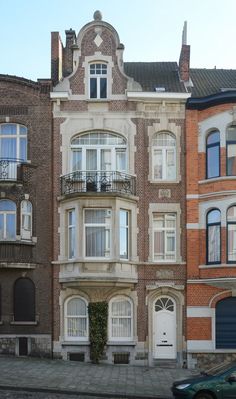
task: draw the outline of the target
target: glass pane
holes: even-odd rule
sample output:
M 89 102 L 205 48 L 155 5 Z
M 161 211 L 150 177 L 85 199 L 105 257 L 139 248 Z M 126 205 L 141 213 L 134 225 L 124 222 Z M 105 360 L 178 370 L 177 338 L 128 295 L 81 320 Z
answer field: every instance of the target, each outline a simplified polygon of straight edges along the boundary
M 227 174 L 230 175 L 236 175 L 236 144 L 228 144 L 227 149 Z
M 20 139 L 20 147 L 19 156 L 21 160 L 26 161 L 27 157 L 27 139 L 22 137 Z
M 2 214 L 0 214 L 0 240 L 3 240 L 4 238 L 4 215 Z
M 113 302 L 112 303 L 112 316 L 131 316 L 131 305 L 129 301 L 122 299 L 121 300 L 117 300 Z
M 163 177 L 163 155 L 162 150 L 154 150 L 153 163 L 153 167 L 154 179 L 162 179 Z
M 2 138 L 0 141 L 0 157 L 3 158 L 12 159 L 16 159 L 17 157 L 16 142 L 16 138 Z
M 110 243 L 110 231 L 105 229 L 105 227 L 86 227 L 86 257 L 107 257 L 110 255 L 110 251 L 109 247 Z
M 216 131 L 217 132 L 213 132 L 208 135 L 207 140 L 207 145 L 213 144 L 216 143 L 220 143 L 220 133 Z
M 176 176 L 175 156 L 175 151 L 173 150 L 167 150 L 166 156 L 167 162 L 167 180 L 175 180 Z
M 32 216 L 23 214 L 22 217 L 22 229 L 27 230 L 31 230 L 31 217 Z
M 97 98 L 97 78 L 90 78 L 90 98 Z
M 154 232 L 154 259 L 156 260 L 160 259 L 164 259 L 164 232 L 162 231 L 158 231 Z
M 2 124 L 1 127 L 1 134 L 4 135 L 16 135 L 17 133 L 17 125 L 13 124 Z
M 87 315 L 87 307 L 86 302 L 79 298 L 74 298 L 70 300 L 67 305 L 67 315 L 70 316 L 83 316 Z
M 0 200 L 0 211 L 16 211 L 16 206 L 14 202 L 9 200 Z
M 161 147 L 163 146 L 166 147 L 171 147 L 175 146 L 175 138 L 171 135 L 167 133 L 159 133 L 155 135 L 153 139 L 153 145 Z
M 220 175 L 220 147 L 217 145 L 206 149 L 208 150 L 207 151 L 207 176 L 208 178 L 217 177 Z
M 208 262 L 220 262 L 220 226 L 218 225 L 216 226 L 209 226 L 208 229 Z
M 126 166 L 126 150 L 122 150 L 118 149 L 120 150 L 116 150 L 116 170 L 119 171 L 126 171 L 127 167 Z
M 101 78 L 100 81 L 100 98 L 107 98 L 107 79 L 105 78 Z
M 131 319 L 129 318 L 113 318 L 112 321 L 112 337 L 123 337 L 121 338 L 130 337 L 131 335 Z
M 236 127 L 234 126 L 230 127 L 227 130 L 227 141 L 236 141 Z
M 105 149 L 107 150 L 103 149 L 101 151 L 101 170 L 104 171 L 111 171 L 111 150 Z
M 87 319 L 85 318 L 75 318 L 69 317 L 68 320 L 68 326 L 67 335 L 70 337 L 86 337 L 87 335 Z
M 236 206 L 233 206 L 229 208 L 227 212 L 227 221 L 236 221 Z
M 174 252 L 175 250 L 175 234 L 171 232 L 167 232 L 167 252 Z
M 111 211 L 108 209 L 95 209 L 97 210 L 91 209 L 86 209 L 85 212 L 85 223 L 94 224 L 110 224 Z
M 107 145 L 126 145 L 126 139 L 118 135 L 114 134 L 107 133 L 101 132 L 93 132 L 85 134 L 84 134 L 77 137 L 72 140 L 71 143 L 72 146 L 81 145 L 95 145 L 97 144 L 102 145 L 106 144 Z
M 207 222 L 208 224 L 215 223 L 220 223 L 221 219 L 221 215 L 220 211 L 215 209 L 215 210 L 210 211 L 207 216 Z
M 231 261 L 236 261 L 236 224 L 229 224 L 228 227 L 228 260 Z
M 88 149 L 86 152 L 86 170 L 89 171 L 96 171 L 97 169 L 97 150 L 92 149 Z
M 20 128 L 20 135 L 27 135 L 27 128 L 26 127 L 21 125 Z
M 6 217 L 6 238 L 10 240 L 14 240 L 16 236 L 16 219 L 15 214 L 7 214 Z

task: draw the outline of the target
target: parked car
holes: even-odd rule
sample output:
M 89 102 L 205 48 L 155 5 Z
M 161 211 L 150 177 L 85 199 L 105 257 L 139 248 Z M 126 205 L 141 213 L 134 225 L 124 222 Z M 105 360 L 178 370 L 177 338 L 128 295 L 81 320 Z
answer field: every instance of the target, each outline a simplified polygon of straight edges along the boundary
M 172 386 L 172 392 L 175 398 L 176 399 L 236 399 L 236 363 L 227 364 L 223 363 L 221 365 L 204 372 L 197 376 L 183 380 L 175 381 Z

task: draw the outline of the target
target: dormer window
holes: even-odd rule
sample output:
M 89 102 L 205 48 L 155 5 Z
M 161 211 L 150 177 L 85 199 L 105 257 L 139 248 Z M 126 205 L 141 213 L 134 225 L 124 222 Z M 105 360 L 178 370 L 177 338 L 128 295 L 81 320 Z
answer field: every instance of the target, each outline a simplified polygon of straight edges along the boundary
M 101 63 L 92 63 L 94 64 L 90 64 L 89 74 L 90 94 L 90 98 L 99 99 L 103 99 L 107 98 L 107 64 Z

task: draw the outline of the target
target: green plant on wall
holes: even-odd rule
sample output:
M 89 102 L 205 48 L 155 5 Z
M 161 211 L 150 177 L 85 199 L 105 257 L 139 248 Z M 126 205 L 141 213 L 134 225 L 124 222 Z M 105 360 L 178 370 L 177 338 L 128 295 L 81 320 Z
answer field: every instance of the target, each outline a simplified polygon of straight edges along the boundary
M 97 302 L 95 303 L 90 303 L 88 307 L 89 321 L 90 348 L 90 358 L 93 363 L 99 363 L 99 361 L 102 357 L 107 340 L 107 335 L 108 313 L 108 304 L 105 302 Z

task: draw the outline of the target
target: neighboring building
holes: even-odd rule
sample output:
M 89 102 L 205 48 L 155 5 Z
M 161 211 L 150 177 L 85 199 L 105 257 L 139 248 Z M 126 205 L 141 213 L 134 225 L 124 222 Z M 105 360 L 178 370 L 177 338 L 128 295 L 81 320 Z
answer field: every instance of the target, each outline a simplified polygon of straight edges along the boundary
M 19 77 L 4 75 L 0 75 L 0 354 L 7 354 L 41 356 L 51 356 L 51 221 L 52 217 L 51 170 L 51 124 L 50 81 L 42 80 L 37 83 Z
M 236 70 L 221 70 L 191 69 L 192 87 L 192 97 L 187 101 L 186 122 L 186 177 L 187 223 L 187 341 L 188 367 L 207 367 L 223 361 L 236 359 L 236 267 L 236 129 Z
M 183 44 L 179 69 L 176 62 L 123 63 L 123 46 L 115 29 L 102 20 L 100 12 L 95 12 L 93 21 L 84 26 L 77 36 L 73 30 L 66 31 L 66 47 L 62 45 L 59 33 L 52 32 L 52 77 L 54 88 L 51 97 L 53 102 L 54 210 L 54 278 L 54 325 L 53 350 L 54 356 L 89 361 L 89 331 L 87 306 L 90 302 L 105 301 L 109 304 L 108 329 L 108 340 L 103 361 L 110 363 L 154 364 L 167 359 L 181 366 L 185 361 L 185 283 L 186 279 L 185 194 L 185 143 L 184 138 L 185 116 L 185 103 L 189 96 L 185 86 L 189 79 L 189 46 Z

